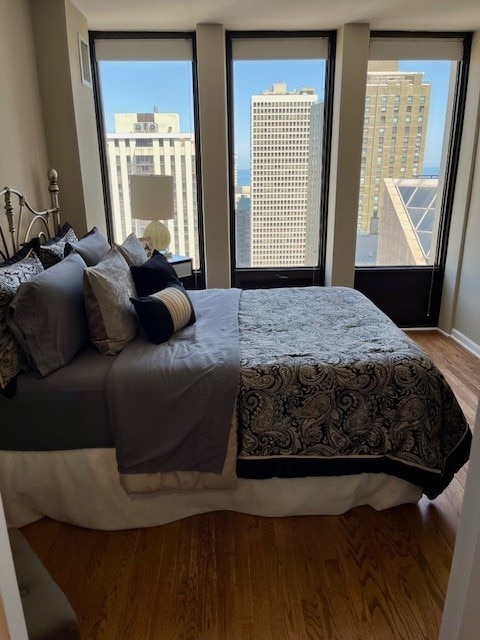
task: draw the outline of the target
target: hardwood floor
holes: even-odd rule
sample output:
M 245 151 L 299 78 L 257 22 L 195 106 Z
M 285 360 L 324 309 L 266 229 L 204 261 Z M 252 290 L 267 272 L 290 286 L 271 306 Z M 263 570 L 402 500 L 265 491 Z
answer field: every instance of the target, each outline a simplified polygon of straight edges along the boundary
M 24 528 L 23 533 L 71 602 L 79 618 L 83 639 L 128 640 L 397 640 L 437 639 L 451 562 L 466 473 L 462 468 L 446 491 L 433 502 L 423 498 L 418 505 L 406 505 L 379 513 L 368 507 L 357 508 L 342 516 L 318 516 L 272 519 L 225 512 L 201 515 L 160 527 L 116 532 L 91 531 L 45 519 Z M 409 334 L 433 357 L 455 392 L 471 425 L 480 393 L 480 361 L 445 336 L 429 331 Z

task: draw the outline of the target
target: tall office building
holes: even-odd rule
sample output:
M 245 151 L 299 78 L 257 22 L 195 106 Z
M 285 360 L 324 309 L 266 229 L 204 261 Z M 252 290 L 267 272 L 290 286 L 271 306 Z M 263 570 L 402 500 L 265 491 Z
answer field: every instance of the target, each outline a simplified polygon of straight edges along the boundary
M 309 196 L 308 185 L 313 178 L 310 163 L 310 134 L 314 128 L 320 129 L 319 123 L 312 125 L 312 118 L 323 118 L 323 104 L 315 110 L 313 106 L 318 104 L 318 97 L 310 87 L 289 92 L 285 83 L 275 83 L 270 90 L 266 90 L 260 95 L 251 95 L 251 197 L 250 201 L 251 229 L 251 267 L 266 267 L 301 266 L 306 264 L 306 234 Z
M 175 218 L 166 222 L 171 233 L 172 241 L 170 248 L 171 252 L 192 257 L 194 268 L 199 267 L 198 224 L 196 190 L 195 142 L 193 133 L 180 133 L 179 115 L 174 113 L 155 113 L 119 113 L 114 115 L 114 124 L 115 132 L 106 134 L 107 156 L 109 167 L 114 236 L 117 241 L 122 241 L 132 230 L 141 237 L 149 221 L 135 220 L 135 212 L 131 210 L 129 179 L 130 174 L 174 175 Z
M 431 88 L 430 84 L 424 81 L 422 72 L 407 72 L 398 70 L 398 61 L 386 62 L 369 62 L 367 79 L 363 145 L 362 149 L 358 222 L 358 230 L 365 233 L 377 233 L 379 221 L 379 203 L 383 200 L 384 178 L 416 178 L 422 173 Z

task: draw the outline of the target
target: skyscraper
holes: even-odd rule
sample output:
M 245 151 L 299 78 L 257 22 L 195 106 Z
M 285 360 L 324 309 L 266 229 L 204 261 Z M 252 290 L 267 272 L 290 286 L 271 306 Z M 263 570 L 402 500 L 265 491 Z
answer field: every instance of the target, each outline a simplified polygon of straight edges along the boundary
M 377 233 L 379 221 L 379 205 L 383 195 L 385 178 L 416 178 L 422 173 L 431 87 L 429 83 L 424 81 L 422 72 L 407 72 L 398 70 L 398 62 L 394 61 L 385 62 L 369 62 L 367 79 L 363 145 L 362 149 L 358 223 L 359 232 Z
M 132 230 L 141 237 L 149 221 L 136 220 L 130 206 L 129 174 L 173 175 L 175 179 L 175 218 L 166 222 L 172 235 L 171 252 L 192 257 L 194 268 L 199 267 L 198 224 L 196 188 L 195 142 L 193 133 L 180 133 L 179 115 L 174 113 L 155 113 L 118 113 L 114 115 L 114 123 L 115 133 L 106 134 L 107 156 L 109 167 L 114 236 L 117 241 L 122 241 Z
M 251 246 L 251 267 L 302 266 L 306 264 L 306 233 L 308 212 L 315 213 L 308 206 L 309 181 L 313 180 L 311 161 L 310 138 L 312 129 L 321 130 L 321 121 L 323 117 L 323 104 L 314 109 L 318 102 L 318 97 L 312 88 L 302 88 L 296 91 L 288 91 L 285 83 L 278 82 L 261 94 L 251 96 Z

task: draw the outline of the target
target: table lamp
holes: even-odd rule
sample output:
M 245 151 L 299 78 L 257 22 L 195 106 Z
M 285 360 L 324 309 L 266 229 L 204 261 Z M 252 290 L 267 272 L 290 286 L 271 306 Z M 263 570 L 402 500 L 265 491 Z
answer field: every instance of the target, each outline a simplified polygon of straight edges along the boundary
M 152 220 L 145 230 L 144 235 L 151 238 L 153 246 L 170 258 L 171 254 L 168 249 L 171 241 L 170 231 L 161 220 L 169 220 L 174 218 L 174 177 L 169 175 L 137 175 L 130 175 L 130 192 L 132 217 L 142 220 Z

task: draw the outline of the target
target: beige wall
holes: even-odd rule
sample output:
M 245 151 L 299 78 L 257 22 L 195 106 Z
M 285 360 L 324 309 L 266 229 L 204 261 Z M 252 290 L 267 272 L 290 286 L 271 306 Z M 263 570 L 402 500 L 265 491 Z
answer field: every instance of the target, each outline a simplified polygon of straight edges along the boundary
M 101 182 L 100 165 L 92 89 L 83 85 L 80 80 L 78 41 L 78 33 L 88 40 L 87 19 L 67 0 L 42 0 L 31 5 L 40 92 L 42 102 L 46 141 L 50 163 L 58 171 L 61 192 L 60 201 L 63 220 L 71 222 L 78 234 L 82 235 L 95 225 L 105 232 L 105 215 Z
M 50 203 L 47 178 L 48 162 L 36 68 L 31 18 L 28 0 L 0 0 L 0 163 L 0 188 L 7 185 L 21 190 L 34 207 L 47 207 Z
M 199 114 L 201 134 L 200 138 L 201 150 L 206 276 L 208 287 L 230 287 L 230 263 L 228 161 L 226 92 L 225 32 L 223 25 L 209 24 L 201 24 L 196 26 L 197 38 L 197 63 L 199 90 Z
M 338 31 L 334 96 L 331 156 L 331 172 L 329 190 L 327 240 L 325 274 L 325 284 L 353 287 L 354 281 L 356 239 L 364 113 L 370 30 L 368 24 L 350 24 L 344 26 Z

